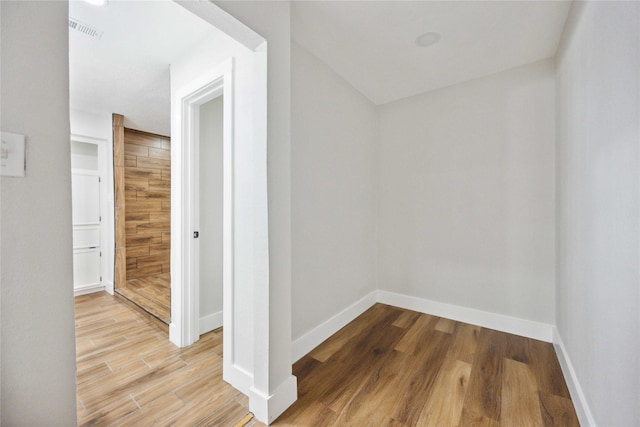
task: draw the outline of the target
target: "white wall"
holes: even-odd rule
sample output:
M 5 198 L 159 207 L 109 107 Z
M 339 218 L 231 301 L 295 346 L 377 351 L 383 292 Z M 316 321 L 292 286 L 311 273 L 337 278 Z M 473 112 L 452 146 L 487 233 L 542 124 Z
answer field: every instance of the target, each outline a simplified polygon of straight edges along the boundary
M 222 208 L 223 168 L 223 97 L 220 96 L 200 106 L 199 186 L 200 201 L 200 236 L 198 240 L 200 247 L 200 295 L 200 318 L 210 318 L 217 313 L 221 313 L 223 308 L 222 265 L 223 250 L 222 246 L 223 228 Z M 220 314 L 220 323 L 217 327 L 222 326 L 222 319 Z
M 547 60 L 385 105 L 380 108 L 380 213 L 379 288 L 403 294 L 544 323 L 554 323 L 554 95 L 553 62 Z
M 374 105 L 322 62 L 296 43 L 292 43 L 292 239 L 292 323 L 294 340 L 320 324 L 376 288 L 376 165 L 377 115 Z
M 640 165 L 640 2 L 588 2 L 573 4 L 557 60 L 557 91 L 558 220 L 559 239 L 557 305 L 557 327 L 594 420 L 600 426 L 623 426 L 640 425 L 640 277 L 639 269 Z
M 110 141 L 112 144 L 112 112 L 106 112 L 100 113 L 90 112 L 82 109 L 82 106 L 73 106 L 70 111 L 70 119 L 71 133 L 74 135 L 82 136 Z
M 1 178 L 1 257 L 2 261 L 1 318 L 2 353 L 1 358 L 1 424 L 8 426 L 29 425 L 76 426 L 75 383 L 75 353 L 72 263 L 71 200 L 71 175 L 70 170 L 67 6 L 66 2 L 17 2 L 1 1 L 1 90 L 2 130 L 27 135 L 26 176 L 22 178 Z M 25 22 L 38 31 L 25 31 Z

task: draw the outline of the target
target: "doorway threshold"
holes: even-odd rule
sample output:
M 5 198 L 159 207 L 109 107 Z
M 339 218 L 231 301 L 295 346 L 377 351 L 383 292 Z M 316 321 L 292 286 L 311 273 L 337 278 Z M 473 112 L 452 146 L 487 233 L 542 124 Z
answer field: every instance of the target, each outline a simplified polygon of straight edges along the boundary
M 140 298 L 138 294 L 125 288 L 123 289 L 116 289 L 114 294 L 117 298 L 142 314 L 156 325 L 160 329 L 168 335 L 169 331 L 169 325 L 170 319 L 164 319 L 157 316 L 148 306 L 144 298 Z

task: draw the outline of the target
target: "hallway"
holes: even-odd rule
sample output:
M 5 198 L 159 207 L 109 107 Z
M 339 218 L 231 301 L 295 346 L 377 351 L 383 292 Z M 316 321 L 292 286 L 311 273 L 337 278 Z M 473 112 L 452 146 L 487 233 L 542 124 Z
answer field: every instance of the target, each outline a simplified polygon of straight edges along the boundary
M 166 333 L 141 313 L 117 297 L 101 292 L 75 298 L 76 345 L 77 361 L 77 403 L 78 425 L 84 426 L 93 425 L 199 425 L 252 426 L 256 425 L 248 411 L 248 398 L 222 380 L 222 330 L 218 329 L 203 335 L 197 343 L 185 348 L 178 348 L 169 342 Z
M 171 197 L 170 138 L 122 127 L 124 116 L 115 114 L 113 118 L 114 146 L 114 162 L 116 210 L 115 218 L 116 238 L 116 272 L 115 291 L 157 318 L 168 326 L 171 319 L 170 256 L 170 203 Z

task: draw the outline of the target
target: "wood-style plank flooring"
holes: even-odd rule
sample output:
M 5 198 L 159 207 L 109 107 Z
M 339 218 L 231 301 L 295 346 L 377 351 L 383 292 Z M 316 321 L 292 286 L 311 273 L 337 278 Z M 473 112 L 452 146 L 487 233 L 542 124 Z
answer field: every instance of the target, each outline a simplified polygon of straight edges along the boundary
M 538 341 L 437 317 L 384 305 L 376 304 L 294 365 L 294 373 L 298 378 L 299 400 L 275 422 L 276 426 L 558 426 L 578 426 L 578 421 L 552 345 Z
M 104 292 L 75 297 L 75 306 L 77 367 L 77 411 L 79 425 L 130 426 L 170 425 L 189 426 L 231 426 L 252 424 L 247 398 L 222 380 L 222 330 L 216 330 L 202 336 L 198 342 L 187 348 L 179 348 L 170 343 L 166 333 L 139 311 Z
M 127 280 L 125 287 L 118 288 L 116 292 L 123 296 L 154 316 L 167 325 L 170 323 L 170 312 L 171 308 L 170 297 L 170 273 L 162 273 L 149 276 L 132 279 Z
M 553 348 L 550 344 L 450 320 L 384 305 L 378 303 L 293 365 L 298 380 L 299 400 L 273 424 L 279 426 L 578 426 L 577 418 Z M 222 335 L 220 329 L 204 335 L 199 342 L 185 349 L 179 349 L 168 342 L 166 334 L 137 310 L 103 292 L 76 298 L 76 331 L 78 366 L 78 417 L 80 425 L 144 426 L 152 425 L 209 426 L 264 426 L 251 418 L 246 397 L 222 381 Z

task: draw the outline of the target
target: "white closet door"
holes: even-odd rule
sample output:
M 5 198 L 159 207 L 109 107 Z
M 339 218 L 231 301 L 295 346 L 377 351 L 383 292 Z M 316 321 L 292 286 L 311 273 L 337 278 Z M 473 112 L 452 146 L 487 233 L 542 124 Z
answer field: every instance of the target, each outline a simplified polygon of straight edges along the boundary
M 74 263 L 74 289 L 79 290 L 101 284 L 101 259 L 100 236 L 100 181 L 98 175 L 73 172 L 72 177 L 72 207 Z
M 72 176 L 72 220 L 74 226 L 81 225 L 96 225 L 100 223 L 100 188 L 99 177 L 95 175 L 74 174 Z
M 74 250 L 74 289 L 80 289 L 92 285 L 100 284 L 100 272 L 101 268 L 100 251 L 97 249 L 89 249 L 85 250 Z

